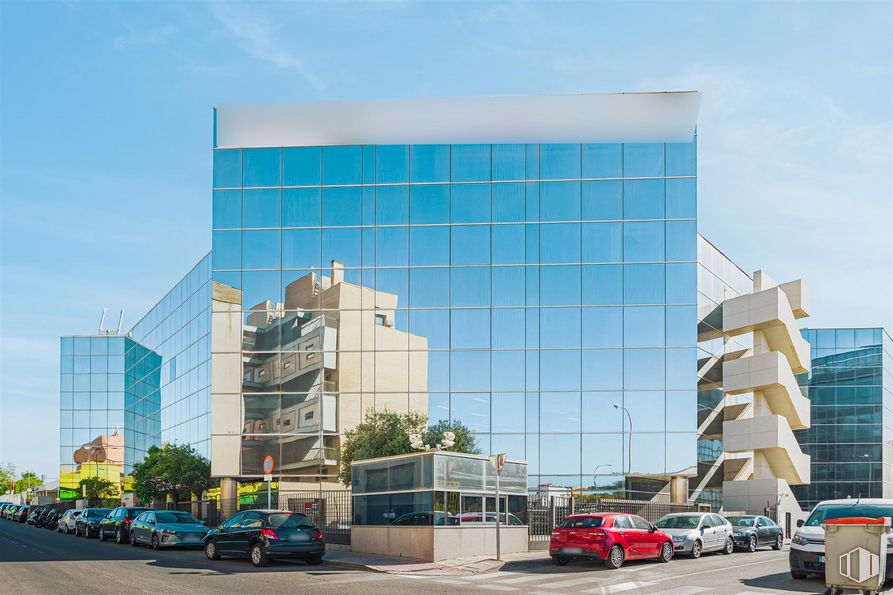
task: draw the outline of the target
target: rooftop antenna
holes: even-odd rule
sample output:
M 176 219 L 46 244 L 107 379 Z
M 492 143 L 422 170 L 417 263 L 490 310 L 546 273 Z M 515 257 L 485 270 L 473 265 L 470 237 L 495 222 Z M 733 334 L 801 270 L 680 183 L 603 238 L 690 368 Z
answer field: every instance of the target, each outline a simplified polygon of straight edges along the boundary
M 104 307 L 101 316 L 99 324 L 98 334 L 103 334 L 103 326 L 106 315 L 107 309 L 108 308 Z
M 120 333 L 121 328 L 123 320 L 124 313 L 124 309 L 122 308 L 121 308 L 118 322 L 117 327 L 115 333 L 115 335 L 119 335 Z

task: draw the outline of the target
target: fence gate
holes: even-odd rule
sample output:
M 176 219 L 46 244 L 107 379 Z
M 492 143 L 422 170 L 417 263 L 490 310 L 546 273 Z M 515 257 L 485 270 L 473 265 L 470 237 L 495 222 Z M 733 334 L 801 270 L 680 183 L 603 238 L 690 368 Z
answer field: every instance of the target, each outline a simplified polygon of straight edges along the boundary
M 321 492 L 284 493 L 279 498 L 286 501 L 288 510 L 302 513 L 323 531 L 324 542 L 333 544 L 350 545 L 351 505 L 351 491 L 323 491 Z

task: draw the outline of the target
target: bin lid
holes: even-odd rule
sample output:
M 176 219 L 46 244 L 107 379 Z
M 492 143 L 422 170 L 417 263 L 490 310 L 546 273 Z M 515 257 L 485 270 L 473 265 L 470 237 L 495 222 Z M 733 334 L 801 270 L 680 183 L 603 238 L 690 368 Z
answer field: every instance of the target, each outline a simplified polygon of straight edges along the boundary
M 871 518 L 867 517 L 845 517 L 825 521 L 824 524 L 829 525 L 883 525 L 885 524 L 890 525 L 891 521 L 890 517 Z

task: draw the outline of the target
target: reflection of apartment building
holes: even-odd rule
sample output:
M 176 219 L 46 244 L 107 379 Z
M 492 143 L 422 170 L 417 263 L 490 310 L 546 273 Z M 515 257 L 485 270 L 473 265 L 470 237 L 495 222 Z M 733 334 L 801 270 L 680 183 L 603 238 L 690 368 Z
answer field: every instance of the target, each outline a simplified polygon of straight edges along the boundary
M 235 407 L 212 409 L 213 442 L 212 473 L 246 478 L 262 474 L 262 460 L 268 455 L 273 456 L 281 484 L 336 482 L 337 454 L 344 431 L 358 425 L 366 409 L 427 412 L 427 339 L 394 328 L 398 296 L 345 282 L 340 263 L 333 261 L 329 276 L 310 272 L 284 286 L 284 302 L 266 300 L 242 310 L 242 291 L 215 282 L 213 306 L 212 363 L 231 361 L 234 354 L 241 354 L 241 368 L 221 364 L 228 377 L 211 386 L 215 402 L 241 401 L 240 416 Z M 217 393 L 218 387 L 236 388 L 236 378 L 229 373 L 241 371 L 241 393 Z M 230 329 L 242 328 L 241 337 Z

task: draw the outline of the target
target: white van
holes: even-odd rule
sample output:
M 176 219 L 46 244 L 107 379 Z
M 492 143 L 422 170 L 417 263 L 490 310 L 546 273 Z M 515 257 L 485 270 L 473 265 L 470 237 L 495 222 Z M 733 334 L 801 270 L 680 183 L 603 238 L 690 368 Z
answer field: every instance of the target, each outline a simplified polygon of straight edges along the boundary
M 893 499 L 876 499 L 856 498 L 852 499 L 829 500 L 821 502 L 814 507 L 806 521 L 798 521 L 798 527 L 790 543 L 789 561 L 791 574 L 794 579 L 804 579 L 810 574 L 825 574 L 825 533 L 821 524 L 828 520 L 847 517 L 866 517 L 870 518 L 893 517 Z M 887 537 L 889 545 L 886 568 L 887 580 L 893 578 L 893 532 Z

